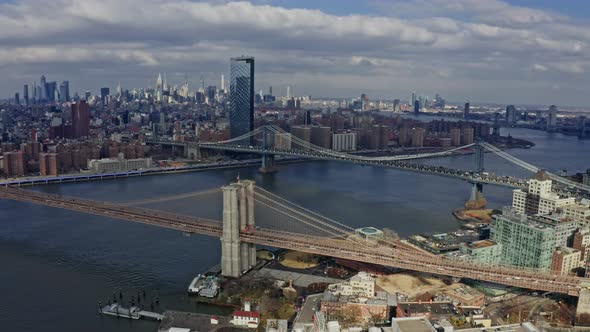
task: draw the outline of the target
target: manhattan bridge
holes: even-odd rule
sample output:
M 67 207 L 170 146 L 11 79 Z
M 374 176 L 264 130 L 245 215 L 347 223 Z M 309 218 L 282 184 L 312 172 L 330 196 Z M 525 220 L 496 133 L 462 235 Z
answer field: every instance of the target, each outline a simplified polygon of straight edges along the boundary
M 351 227 L 299 205 L 255 185 L 254 181 L 238 179 L 236 182 L 217 189 L 122 203 L 113 203 L 45 193 L 8 186 L 0 188 L 0 198 L 14 200 L 125 220 L 178 230 L 186 233 L 213 236 L 221 239 L 221 266 L 223 276 L 238 277 L 256 265 L 256 245 L 260 245 L 353 260 L 406 270 L 484 281 L 521 288 L 579 296 L 587 286 L 585 278 L 566 276 L 550 271 L 499 265 L 476 264 L 468 261 L 433 255 L 402 241 L 393 239 L 371 240 L 360 238 Z M 526 176 L 502 175 L 485 169 L 484 160 L 486 155 L 494 156 L 530 175 L 542 170 L 485 142 L 480 142 L 441 152 L 381 157 L 369 157 L 339 152 L 316 146 L 273 125 L 266 125 L 244 135 L 226 141 L 201 143 L 152 140 L 149 144 L 171 145 L 185 149 L 185 154 L 196 153 L 206 149 L 262 155 L 262 171 L 274 170 L 276 156 L 318 160 L 327 160 L 387 168 L 453 178 L 471 183 L 474 191 L 481 191 L 484 184 L 526 189 L 528 185 Z M 147 204 L 178 199 L 197 199 L 202 195 L 220 195 L 223 202 L 223 209 L 218 218 L 209 219 L 141 207 Z M 546 171 L 558 192 L 579 197 L 589 197 L 590 188 Z M 456 169 L 437 164 L 437 160 L 442 160 L 466 151 L 474 152 L 473 169 Z M 261 211 L 272 217 L 260 220 Z

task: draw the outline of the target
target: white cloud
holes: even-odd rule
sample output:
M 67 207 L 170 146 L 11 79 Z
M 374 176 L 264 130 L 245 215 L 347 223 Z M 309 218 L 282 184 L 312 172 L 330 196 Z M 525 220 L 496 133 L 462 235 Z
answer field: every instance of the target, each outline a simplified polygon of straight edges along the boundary
M 131 84 L 145 85 L 146 67 L 157 67 L 153 71 L 187 72 L 217 75 L 227 70 L 229 56 L 251 54 L 257 57 L 257 76 L 262 84 L 286 84 L 295 77 L 302 83 L 307 76 L 313 82 L 319 82 L 317 74 L 334 86 L 310 84 L 306 93 L 320 95 L 342 88 L 349 92 L 349 84 L 343 84 L 344 78 L 355 77 L 360 84 L 367 77 L 365 85 L 356 88 L 377 94 L 386 92 L 384 86 L 395 86 L 403 92 L 418 89 L 441 89 L 434 92 L 462 95 L 468 88 L 485 90 L 489 81 L 499 81 L 551 72 L 563 88 L 580 83 L 579 74 L 589 71 L 590 25 L 574 21 L 561 15 L 536 9 L 513 6 L 499 0 L 435 0 L 385 1 L 378 3 L 384 15 L 333 15 L 312 9 L 288 9 L 267 4 L 257 5 L 247 2 L 194 2 L 186 0 L 53 0 L 17 0 L 0 6 L 0 73 L 7 77 L 22 77 L 24 72 L 36 77 L 45 72 L 62 70 L 69 75 L 75 75 L 76 69 L 103 68 L 102 74 L 81 76 L 72 80 L 91 87 L 109 83 L 121 76 Z M 6 80 L 0 84 L 0 89 L 13 89 L 23 83 Z M 448 77 L 453 79 L 453 85 L 446 84 Z

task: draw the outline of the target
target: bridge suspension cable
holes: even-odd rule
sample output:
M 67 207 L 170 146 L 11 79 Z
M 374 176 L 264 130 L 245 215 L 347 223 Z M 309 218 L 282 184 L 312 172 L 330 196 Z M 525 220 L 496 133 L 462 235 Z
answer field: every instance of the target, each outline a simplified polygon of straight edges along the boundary
M 481 145 L 488 150 L 497 155 L 519 166 L 532 172 L 537 172 L 541 170 L 541 169 L 533 165 L 513 156 L 502 150 L 486 142 L 482 142 Z M 550 172 L 545 171 L 546 174 L 553 180 L 564 185 L 576 188 L 585 191 L 590 192 L 590 187 L 559 176 Z
M 222 192 L 220 188 L 215 188 L 215 189 L 193 192 L 186 193 L 175 195 L 166 196 L 146 199 L 142 200 L 138 200 L 128 201 L 119 203 L 117 204 L 123 206 L 127 206 L 144 205 L 154 203 L 158 203 L 176 200 L 191 198 L 199 196 L 203 196 Z

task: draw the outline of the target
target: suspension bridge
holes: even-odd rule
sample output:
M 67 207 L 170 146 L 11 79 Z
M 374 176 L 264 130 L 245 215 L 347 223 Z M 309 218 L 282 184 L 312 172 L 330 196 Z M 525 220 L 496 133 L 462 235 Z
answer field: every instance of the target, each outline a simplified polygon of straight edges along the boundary
M 484 281 L 521 288 L 579 296 L 586 286 L 583 278 L 562 275 L 549 271 L 504 266 L 476 264 L 472 262 L 432 255 L 393 238 L 385 238 L 381 240 L 369 240 L 359 237 L 351 227 L 310 210 L 255 185 L 253 181 L 240 180 L 227 186 L 202 192 L 128 202 L 121 204 L 57 195 L 11 187 L 0 188 L 0 198 L 36 204 L 125 220 L 192 233 L 221 238 L 221 260 L 222 274 L 229 277 L 238 277 L 256 265 L 256 245 L 260 245 L 353 260 L 396 268 L 433 274 Z M 191 199 L 205 195 L 213 195 L 222 193 L 223 206 L 221 220 L 202 218 L 146 208 L 139 206 L 161 202 L 168 202 L 174 199 Z
M 170 145 L 184 148 L 187 153 L 200 155 L 200 149 L 237 152 L 261 155 L 261 172 L 270 172 L 275 170 L 275 156 L 286 156 L 306 159 L 336 161 L 362 165 L 389 168 L 452 178 L 466 181 L 472 184 L 474 188 L 481 192 L 484 184 L 523 189 L 528 187 L 528 178 L 533 174 L 543 169 L 513 156 L 489 143 L 482 141 L 438 152 L 399 155 L 382 157 L 370 157 L 332 150 L 312 144 L 308 141 L 294 135 L 274 125 L 264 125 L 244 135 L 224 141 L 214 142 L 177 142 L 159 139 L 146 140 L 150 144 Z M 552 173 L 545 171 L 555 183 L 554 187 L 556 192 L 578 197 L 590 197 L 590 186 L 584 185 Z M 528 172 L 526 176 L 503 175 L 485 171 L 484 157 L 487 153 L 499 158 L 518 169 Z M 433 160 L 455 156 L 466 153 L 472 153 L 474 157 L 473 168 L 469 169 L 460 169 L 434 164 Z

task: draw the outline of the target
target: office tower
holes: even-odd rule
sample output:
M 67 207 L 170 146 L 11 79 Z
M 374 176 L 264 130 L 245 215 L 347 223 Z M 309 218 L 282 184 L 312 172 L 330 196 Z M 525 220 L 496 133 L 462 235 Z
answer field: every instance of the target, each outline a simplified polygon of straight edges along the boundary
M 400 110 L 400 100 L 398 99 L 394 99 L 393 104 L 393 111 L 395 112 L 399 112 Z
M 55 102 L 56 100 L 56 94 L 58 94 L 56 81 L 46 82 L 46 100 L 49 102 Z
M 557 118 L 558 110 L 556 106 L 555 105 L 551 105 L 549 108 L 547 123 L 548 128 L 555 128 L 557 125 Z
M 29 92 L 28 85 L 26 84 L 24 84 L 23 89 L 23 100 L 26 106 L 27 105 L 28 107 L 29 103 Z
M 71 105 L 72 129 L 73 138 L 77 138 L 89 136 L 89 125 L 90 117 L 89 106 L 86 101 L 80 101 Z
M 255 63 L 253 57 L 242 56 L 242 57 L 231 58 L 230 63 L 230 129 L 231 137 L 234 138 L 246 134 L 254 129 L 254 77 Z
M 516 121 L 516 109 L 514 105 L 508 105 L 506 109 L 506 122 L 511 123 L 515 123 Z
M 373 149 L 382 150 L 387 148 L 388 146 L 388 127 L 384 125 L 373 125 L 372 127 L 371 148 Z
M 20 97 L 18 92 L 15 93 L 14 101 L 15 99 L 15 104 L 16 104 L 20 105 Z
M 161 73 L 160 72 L 156 81 L 156 100 L 159 101 L 160 101 L 163 95 L 163 81 L 161 75 Z
M 70 81 L 62 81 L 62 82 L 59 87 L 59 93 L 60 97 L 59 101 L 62 102 L 68 102 L 70 101 L 69 82 Z
M 466 103 L 465 104 L 464 108 L 463 117 L 464 119 L 468 119 L 470 115 L 470 103 L 468 102 Z
M 215 99 L 216 94 L 217 90 L 215 86 L 208 86 L 206 90 L 206 94 L 208 99 L 209 104 L 213 103 L 213 102 Z
M 418 115 L 420 112 L 420 104 L 419 100 L 415 100 L 414 103 L 414 114 Z
M 101 101 L 101 102 L 103 106 L 105 105 L 107 101 L 107 97 L 109 96 L 110 90 L 108 87 L 104 87 L 100 89 Z
M 366 111 L 367 109 L 368 100 L 368 96 L 365 94 L 361 94 L 360 100 L 361 102 L 361 111 Z
M 222 73 L 221 78 L 221 82 L 220 87 L 221 85 L 221 90 L 222 92 L 225 91 L 225 87 L 224 76 Z
M 273 90 L 271 85 L 269 88 L 269 95 L 273 96 L 271 95 L 273 95 Z
M 306 110 L 304 114 L 304 125 L 311 125 L 311 112 L 312 111 Z
M 417 99 L 416 98 L 416 92 L 412 92 L 411 97 L 410 103 L 413 107 L 414 106 Z
M 44 101 L 48 100 L 48 96 L 46 82 L 47 84 L 46 79 L 44 75 L 42 75 L 40 81 L 40 96 L 39 100 Z
M 290 90 L 290 86 L 287 86 L 287 93 L 286 95 L 288 101 L 291 97 Z
M 84 95 L 85 96 L 85 100 L 88 101 L 89 101 L 91 97 L 91 93 L 90 91 L 86 91 Z

